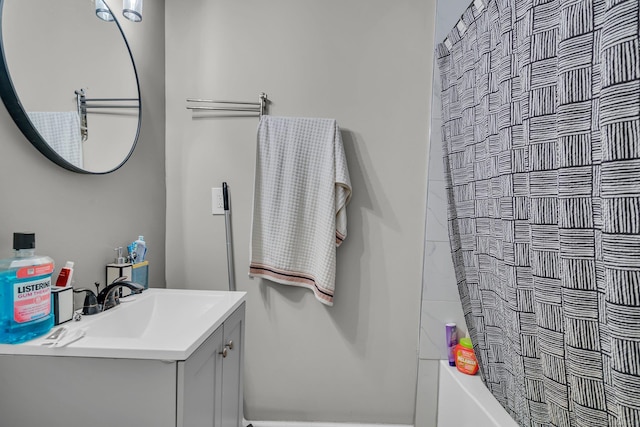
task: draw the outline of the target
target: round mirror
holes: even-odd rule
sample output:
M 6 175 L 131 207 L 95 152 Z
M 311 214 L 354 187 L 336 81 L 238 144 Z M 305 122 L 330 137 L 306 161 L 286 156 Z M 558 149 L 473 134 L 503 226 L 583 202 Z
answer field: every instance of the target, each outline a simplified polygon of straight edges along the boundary
M 122 166 L 133 152 L 140 130 L 141 106 L 137 73 L 128 43 L 114 13 L 115 20 L 108 22 L 98 18 L 93 0 L 0 0 L 0 95 L 10 114 L 27 139 L 41 152 L 53 162 L 73 172 L 101 174 L 112 172 Z

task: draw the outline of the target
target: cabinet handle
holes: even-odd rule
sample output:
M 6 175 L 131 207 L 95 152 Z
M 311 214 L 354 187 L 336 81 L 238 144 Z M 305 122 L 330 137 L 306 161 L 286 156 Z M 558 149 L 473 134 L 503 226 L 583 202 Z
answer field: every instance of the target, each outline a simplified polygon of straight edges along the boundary
M 217 354 L 221 354 L 223 358 L 226 358 L 227 356 L 228 351 L 227 350 L 226 345 L 225 348 L 220 352 Z
M 228 349 L 233 350 L 234 346 L 234 344 L 232 340 L 231 341 L 230 339 L 228 344 L 225 344 L 225 347 L 230 348 Z

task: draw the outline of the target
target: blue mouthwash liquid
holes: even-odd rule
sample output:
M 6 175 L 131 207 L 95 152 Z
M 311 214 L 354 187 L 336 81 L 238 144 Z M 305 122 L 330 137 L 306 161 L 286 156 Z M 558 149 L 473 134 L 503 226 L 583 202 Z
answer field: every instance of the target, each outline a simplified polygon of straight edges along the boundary
M 53 307 L 51 293 L 51 278 L 54 268 L 54 261 L 48 257 L 35 255 L 35 235 L 31 233 L 14 233 L 14 246 L 15 254 L 14 258 L 0 260 L 0 343 L 20 343 L 47 333 L 54 325 Z

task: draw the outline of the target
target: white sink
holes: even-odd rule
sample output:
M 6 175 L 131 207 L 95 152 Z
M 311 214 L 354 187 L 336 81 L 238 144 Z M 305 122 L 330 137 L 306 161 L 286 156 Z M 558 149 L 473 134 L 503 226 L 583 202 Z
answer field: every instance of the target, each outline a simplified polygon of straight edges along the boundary
M 160 289 L 149 289 L 138 295 L 123 298 L 121 304 L 105 312 L 90 316 L 83 316 L 79 322 L 72 321 L 56 327 L 64 326 L 69 329 L 69 333 L 78 328 L 86 329 L 85 337 L 62 348 L 52 348 L 41 345 L 45 337 L 38 338 L 22 344 L 14 345 L 0 344 L 0 354 L 49 355 L 92 357 L 147 359 L 184 360 L 244 301 L 246 293 L 236 292 Z
M 218 294 L 208 294 L 202 295 L 187 291 L 179 291 L 159 292 L 152 290 L 150 292 L 124 298 L 119 306 L 97 315 L 87 330 L 87 337 L 110 337 L 147 339 L 166 339 L 169 335 L 182 333 L 186 328 L 192 327 L 191 323 L 198 320 L 208 312 L 222 302 L 225 296 Z

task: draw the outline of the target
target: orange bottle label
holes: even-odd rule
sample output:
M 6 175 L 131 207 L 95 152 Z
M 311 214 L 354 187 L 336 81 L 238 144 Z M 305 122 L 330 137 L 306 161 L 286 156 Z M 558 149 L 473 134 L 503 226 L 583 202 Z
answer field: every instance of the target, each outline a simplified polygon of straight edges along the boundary
M 458 344 L 454 350 L 456 366 L 459 371 L 466 374 L 473 375 L 477 374 L 478 368 L 478 363 L 473 350 L 462 346 Z

